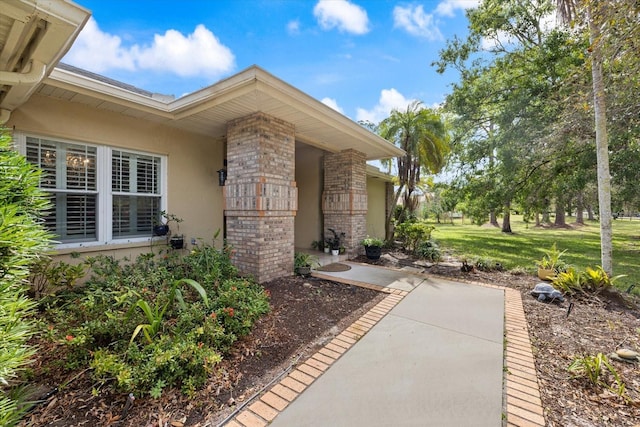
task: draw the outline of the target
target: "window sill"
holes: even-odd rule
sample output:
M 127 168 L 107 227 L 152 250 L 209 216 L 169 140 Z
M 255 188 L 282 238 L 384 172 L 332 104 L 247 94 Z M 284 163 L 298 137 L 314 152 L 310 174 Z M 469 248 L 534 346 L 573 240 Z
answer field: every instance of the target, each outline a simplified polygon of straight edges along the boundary
M 148 247 L 166 244 L 168 240 L 164 237 L 155 237 L 151 239 L 150 238 L 134 239 L 105 243 L 99 242 L 89 242 L 74 244 L 63 244 L 55 245 L 49 253 L 49 255 L 66 255 L 74 253 L 83 253 L 102 252 L 123 249 L 144 247 Z

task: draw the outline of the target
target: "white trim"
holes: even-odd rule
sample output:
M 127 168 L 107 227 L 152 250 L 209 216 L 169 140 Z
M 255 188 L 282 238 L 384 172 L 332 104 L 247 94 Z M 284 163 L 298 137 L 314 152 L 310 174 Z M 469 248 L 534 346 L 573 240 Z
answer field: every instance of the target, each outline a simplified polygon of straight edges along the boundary
M 30 133 L 15 131 L 13 137 L 16 148 L 21 154 L 26 155 L 26 138 L 31 137 L 57 143 L 89 146 L 96 149 L 96 190 L 86 190 L 88 191 L 51 189 L 42 188 L 42 190 L 50 193 L 79 194 L 96 194 L 96 241 L 91 241 L 56 243 L 55 249 L 89 248 L 94 247 L 119 245 L 131 243 L 143 243 L 157 240 L 152 236 L 113 238 L 113 195 L 160 197 L 160 210 L 166 210 L 168 196 L 167 192 L 168 168 L 168 160 L 167 155 L 104 145 Z M 152 157 L 160 159 L 160 176 L 158 186 L 161 193 L 140 193 L 114 192 L 112 186 L 112 154 L 114 150 L 134 154 Z

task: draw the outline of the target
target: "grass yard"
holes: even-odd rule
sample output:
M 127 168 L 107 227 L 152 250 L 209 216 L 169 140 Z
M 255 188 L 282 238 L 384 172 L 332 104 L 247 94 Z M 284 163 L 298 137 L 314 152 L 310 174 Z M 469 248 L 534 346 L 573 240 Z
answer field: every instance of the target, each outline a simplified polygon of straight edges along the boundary
M 600 250 L 599 227 L 598 222 L 588 222 L 584 225 L 565 229 L 537 227 L 524 223 L 521 216 L 512 216 L 512 226 L 513 234 L 505 234 L 498 228 L 487 226 L 479 226 L 467 223 L 463 224 L 458 220 L 453 224 L 433 224 L 437 227 L 432 236 L 443 249 L 450 250 L 458 257 L 470 260 L 485 259 L 501 263 L 507 270 L 522 266 L 533 273 L 536 267 L 535 263 L 555 241 L 559 250 L 567 250 L 564 256 L 565 261 L 579 269 L 600 265 Z M 619 279 L 615 284 L 620 290 L 626 290 L 631 284 L 640 284 L 640 220 L 625 219 L 613 221 L 614 236 L 613 241 L 613 262 L 615 275 L 623 274 L 628 276 Z M 634 293 L 640 294 L 640 285 L 634 289 Z M 568 222 L 574 220 L 568 217 Z

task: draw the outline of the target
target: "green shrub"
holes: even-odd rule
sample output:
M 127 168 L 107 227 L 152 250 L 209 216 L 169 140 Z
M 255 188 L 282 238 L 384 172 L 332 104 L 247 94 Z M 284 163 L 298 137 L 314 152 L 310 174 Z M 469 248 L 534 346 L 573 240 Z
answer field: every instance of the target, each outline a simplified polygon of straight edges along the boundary
M 34 324 L 29 319 L 35 306 L 33 302 L 26 297 L 26 285 L 30 267 L 49 246 L 51 236 L 46 232 L 39 218 L 48 206 L 46 196 L 38 188 L 40 173 L 26 161 L 24 157 L 12 149 L 10 135 L 3 127 L 0 131 L 0 425 L 9 426 L 17 424 L 26 407 L 21 404 L 20 393 L 13 392 L 10 388 L 19 382 L 19 376 L 29 363 L 35 349 L 26 343 L 34 332 Z
M 440 261 L 442 256 L 440 250 L 438 246 L 435 242 L 431 241 L 424 241 L 426 242 L 421 242 L 415 252 L 418 257 L 425 259 L 432 262 L 436 262 Z
M 624 275 L 616 276 L 611 279 L 601 266 L 595 268 L 587 267 L 585 271 L 579 273 L 575 268 L 571 267 L 558 273 L 552 282 L 556 288 L 569 295 L 575 295 L 579 294 L 586 295 L 594 295 L 604 290 L 612 288 L 615 281 Z
M 55 262 L 48 256 L 43 256 L 31 267 L 29 280 L 30 286 L 30 295 L 36 299 L 40 298 L 52 288 L 57 289 L 63 287 L 70 289 L 74 287 L 77 281 L 85 275 L 85 268 L 84 264 L 72 265 L 62 261 Z
M 87 260 L 91 268 L 91 275 L 85 286 L 42 298 L 40 303 L 49 324 L 55 325 L 48 335 L 67 349 L 67 366 L 72 369 L 91 366 L 96 380 L 103 386 L 113 383 L 119 391 L 160 396 L 165 387 L 181 387 L 183 392 L 190 394 L 203 384 L 211 370 L 237 339 L 249 333 L 256 321 L 270 309 L 267 294 L 263 288 L 250 280 L 238 278 L 229 258 L 230 250 L 201 244 L 184 257 L 168 253 L 140 255 L 134 262 L 126 263 L 104 256 L 93 257 Z
M 397 236 L 403 243 L 403 248 L 414 253 L 421 243 L 430 240 L 432 231 L 435 230 L 435 226 L 430 225 L 423 221 L 409 221 L 398 224 L 395 229 Z

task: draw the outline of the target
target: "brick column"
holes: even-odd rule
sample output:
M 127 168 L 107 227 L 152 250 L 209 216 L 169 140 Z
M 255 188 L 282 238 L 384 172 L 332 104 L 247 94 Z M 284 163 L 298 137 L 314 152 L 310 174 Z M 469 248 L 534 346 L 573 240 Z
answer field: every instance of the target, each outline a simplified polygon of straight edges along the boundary
M 350 254 L 358 253 L 361 249 L 359 243 L 366 235 L 367 194 L 366 179 L 366 158 L 364 154 L 355 150 L 350 149 L 337 153 L 327 154 L 324 158 L 324 184 L 322 205 L 324 220 L 324 231 L 325 237 L 330 237 L 329 228 L 345 233 L 344 246 Z
M 232 121 L 227 124 L 227 179 L 224 190 L 227 241 L 235 250 L 231 260 L 243 274 L 252 274 L 259 283 L 293 274 L 294 238 L 294 219 L 297 209 L 297 189 L 295 179 L 295 132 L 294 125 L 263 113 L 257 113 Z

